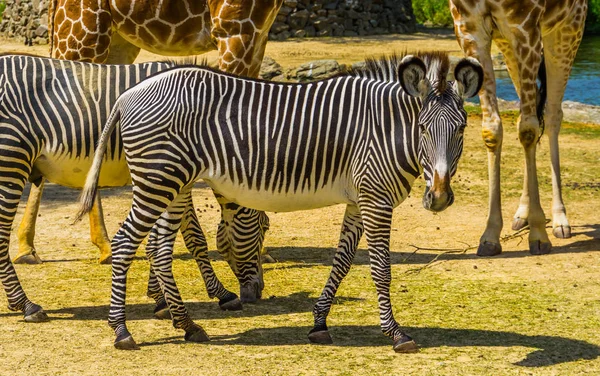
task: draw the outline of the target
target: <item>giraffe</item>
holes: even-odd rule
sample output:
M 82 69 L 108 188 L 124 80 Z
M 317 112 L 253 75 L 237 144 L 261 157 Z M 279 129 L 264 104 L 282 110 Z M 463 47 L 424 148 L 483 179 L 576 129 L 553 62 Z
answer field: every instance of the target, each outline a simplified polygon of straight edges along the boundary
M 257 77 L 265 50 L 269 30 L 284 0 L 117 0 L 95 1 L 51 0 L 49 9 L 50 55 L 55 58 L 97 63 L 132 64 L 142 48 L 161 55 L 177 56 L 195 55 L 216 49 L 219 54 L 218 65 L 221 70 L 238 75 Z M 18 233 L 19 241 L 19 252 L 14 260 L 18 263 L 41 263 L 40 259 L 35 250 L 34 244 L 35 224 L 43 187 L 43 183 L 32 186 L 25 213 Z M 92 242 L 101 250 L 100 263 L 110 263 L 111 248 L 103 220 L 101 202 L 97 200 L 90 215 L 90 229 Z M 216 195 L 222 210 L 229 211 L 226 198 Z M 232 226 L 224 219 L 220 225 L 228 229 Z M 239 210 L 226 217 L 235 219 Z
M 545 131 L 548 135 L 551 161 L 553 198 L 552 208 L 554 237 L 567 238 L 571 236 L 571 230 L 562 198 L 558 141 L 563 114 L 561 106 L 566 85 L 583 33 L 588 0 L 448 0 L 454 21 L 454 29 L 458 42 L 466 54 L 479 60 L 484 69 L 484 82 L 480 95 L 483 118 L 482 136 L 488 152 L 489 190 L 489 210 L 486 228 L 481 238 L 477 253 L 481 256 L 491 256 L 501 253 L 500 234 L 503 224 L 501 210 L 500 187 L 500 161 L 503 136 L 503 130 L 496 97 L 496 88 L 490 52 L 493 40 L 504 55 L 508 70 L 520 100 L 520 115 L 517 121 L 519 139 L 525 154 L 524 184 L 519 206 L 512 224 L 514 231 L 530 225 L 529 248 L 531 254 L 545 254 L 551 251 L 551 243 L 545 229 L 545 216 L 540 203 L 535 156 L 537 143 L 541 134 L 540 123 L 536 112 L 537 90 L 536 78 L 540 64 L 544 64 L 547 78 L 547 100 L 544 116 Z

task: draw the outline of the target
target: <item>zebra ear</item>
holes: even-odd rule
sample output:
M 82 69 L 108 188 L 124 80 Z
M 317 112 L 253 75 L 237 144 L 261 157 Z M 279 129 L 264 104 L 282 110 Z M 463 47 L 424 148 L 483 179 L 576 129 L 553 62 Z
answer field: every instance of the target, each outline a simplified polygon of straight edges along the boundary
M 479 62 L 475 59 L 471 57 L 468 57 L 460 60 L 457 64 L 454 71 L 455 83 L 455 91 L 463 98 L 470 98 L 476 95 L 481 88 L 484 76 L 483 70 Z
M 407 55 L 402 60 L 398 70 L 398 76 L 402 87 L 409 95 L 417 97 L 425 98 L 432 88 L 430 83 L 426 76 L 426 66 L 421 59 L 412 55 Z

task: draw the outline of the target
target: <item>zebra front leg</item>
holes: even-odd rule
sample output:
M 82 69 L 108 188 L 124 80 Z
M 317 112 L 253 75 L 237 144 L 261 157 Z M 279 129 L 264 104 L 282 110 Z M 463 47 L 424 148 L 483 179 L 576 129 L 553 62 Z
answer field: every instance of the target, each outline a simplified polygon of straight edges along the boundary
M 228 263 L 240 283 L 240 295 L 242 303 L 252 303 L 260 299 L 264 285 L 260 256 L 265 232 L 268 228 L 268 218 L 264 212 L 240 206 L 228 200 L 218 193 L 214 192 L 215 196 L 221 207 L 222 219 L 218 226 L 217 237 L 217 247 L 219 252 Z
M 15 169 L 14 162 L 10 159 L 6 163 L 10 164 L 8 172 L 1 165 L 6 162 L 0 159 L 0 179 L 0 280 L 6 293 L 8 301 L 8 309 L 12 311 L 23 311 L 25 322 L 40 322 L 47 321 L 48 317 L 41 307 L 28 299 L 20 283 L 16 272 L 9 256 L 9 250 L 10 234 L 13 222 L 25 184 L 25 179 L 18 179 L 14 177 L 18 175 L 22 177 L 21 173 L 15 174 Z
M 190 190 L 185 198 L 187 205 L 182 219 L 181 232 L 187 248 L 195 259 L 204 281 L 209 298 L 219 298 L 219 305 L 222 310 L 240 310 L 243 308 L 239 297 L 225 288 L 215 274 L 209 259 L 207 242 L 197 217 L 193 203 Z
M 328 344 L 332 343 L 332 339 L 328 331 L 326 320 L 330 310 L 333 299 L 340 284 L 347 274 L 350 269 L 359 242 L 363 232 L 363 228 L 361 216 L 358 207 L 354 205 L 347 205 L 337 250 L 333 262 L 332 270 L 325 286 L 313 310 L 314 320 L 314 326 L 308 335 L 309 340 L 314 343 Z
M 366 202 L 361 202 L 360 208 L 369 252 L 371 275 L 376 287 L 378 298 L 378 302 L 380 313 L 381 328 L 384 334 L 392 338 L 394 342 L 393 347 L 394 351 L 405 353 L 418 351 L 418 347 L 411 337 L 407 335 L 403 332 L 394 318 L 390 299 L 391 269 L 389 245 L 390 240 L 391 224 L 393 208 L 390 204 L 368 201 Z
M 90 228 L 90 235 L 92 243 L 97 246 L 100 251 L 99 264 L 111 264 L 111 242 L 107 234 L 106 228 L 105 226 L 103 212 L 100 196 L 100 192 L 98 190 L 92 208 L 89 214 Z
M 175 199 L 166 212 L 161 215 L 155 226 L 156 237 L 152 240 L 156 243 L 151 247 L 146 248 L 148 257 L 151 263 L 152 269 L 155 273 L 172 317 L 174 327 L 185 331 L 185 341 L 200 342 L 208 341 L 209 339 L 205 331 L 198 325 L 192 321 L 182 300 L 172 273 L 172 255 L 175 238 L 181 224 L 183 214 L 188 204 L 189 191 L 181 194 Z
M 18 230 L 18 252 L 13 261 L 16 264 L 39 264 L 43 263 L 37 252 L 34 245 L 36 223 L 39 211 L 44 185 L 45 179 L 42 177 L 39 184 L 32 183 L 31 186 L 29 196 L 26 204 L 25 211 Z

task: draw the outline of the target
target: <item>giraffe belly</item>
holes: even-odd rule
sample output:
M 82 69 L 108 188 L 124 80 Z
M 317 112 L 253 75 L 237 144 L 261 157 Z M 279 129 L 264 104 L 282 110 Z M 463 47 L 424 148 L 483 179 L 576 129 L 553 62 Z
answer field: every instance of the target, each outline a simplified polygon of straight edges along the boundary
M 92 158 L 76 158 L 70 159 L 68 156 L 59 154 L 46 154 L 37 159 L 33 167 L 44 177 L 51 182 L 63 186 L 71 188 L 80 189 L 84 186 L 87 174 L 92 164 Z M 114 187 L 126 185 L 131 183 L 130 172 L 124 159 L 121 160 L 105 160 L 102 165 L 99 181 L 99 187 Z
M 346 188 L 343 183 L 324 187 L 315 191 L 314 190 L 294 193 L 292 188 L 289 193 L 283 192 L 273 192 L 262 190 L 248 189 L 246 185 L 233 184 L 229 181 L 217 181 L 204 179 L 209 186 L 229 200 L 243 206 L 259 210 L 278 212 L 287 212 L 320 208 L 343 203 L 349 203 L 356 202 L 356 195 L 353 190 Z
M 159 55 L 176 56 L 185 56 L 202 54 L 216 49 L 216 46 L 212 39 L 208 30 L 202 30 L 196 31 L 184 37 L 176 39 L 169 39 L 161 38 L 162 35 L 158 34 L 155 40 L 150 41 L 142 39 L 139 35 L 131 34 L 119 30 L 119 34 L 126 40 L 137 47 Z

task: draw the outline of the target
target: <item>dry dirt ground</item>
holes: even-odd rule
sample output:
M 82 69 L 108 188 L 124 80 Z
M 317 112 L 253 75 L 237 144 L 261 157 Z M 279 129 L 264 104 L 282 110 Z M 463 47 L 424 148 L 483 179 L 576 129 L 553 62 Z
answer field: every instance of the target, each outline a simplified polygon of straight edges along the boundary
M 472 113 L 466 133 L 465 149 L 454 184 L 456 204 L 437 216 L 421 208 L 422 180 L 418 180 L 409 199 L 396 209 L 391 240 L 393 280 L 391 293 L 395 316 L 422 348 L 418 354 L 394 354 L 389 340 L 380 333 L 375 290 L 369 275 L 368 257 L 363 240 L 353 268 L 340 288 L 328 322 L 335 343 L 330 346 L 311 346 L 306 337 L 312 322 L 311 309 L 327 278 L 344 210 L 342 206 L 295 213 L 269 213 L 272 225 L 264 244 L 277 262 L 265 266 L 264 300 L 239 312 L 220 312 L 216 302 L 208 299 L 196 267 L 179 238 L 175 248 L 174 274 L 192 317 L 204 327 L 213 340 L 205 344 L 185 344 L 182 332 L 174 330 L 169 322 L 152 319 L 152 301 L 144 295 L 149 266 L 140 250 L 130 270 L 127 309 L 129 329 L 143 349 L 136 352 L 119 352 L 112 347 L 113 334 L 106 324 L 110 290 L 110 267 L 96 264 L 98 253 L 89 241 L 87 220 L 72 225 L 78 192 L 49 184 L 46 189 L 37 228 L 36 246 L 45 263 L 37 266 L 19 265 L 15 267 L 30 298 L 43 306 L 52 320 L 42 324 L 26 324 L 20 315 L 0 306 L 0 375 L 27 374 L 190 374 L 212 375 L 349 374 L 499 375 L 503 374 L 560 375 L 600 374 L 600 300 L 600 215 L 600 129 L 597 125 L 567 123 L 561 136 L 564 194 L 574 236 L 567 240 L 552 239 L 554 247 L 551 255 L 536 257 L 528 255 L 526 235 L 505 241 L 503 255 L 493 258 L 477 258 L 474 249 L 442 255 L 439 260 L 429 265 L 444 249 L 463 249 L 476 245 L 485 224 L 487 209 L 487 162 L 480 135 L 480 116 Z M 423 46 L 459 51 L 453 37 L 393 36 L 380 38 L 269 43 L 270 56 L 290 56 L 290 65 L 320 57 L 356 61 L 366 54 Z M 511 235 L 510 225 L 521 189 L 523 160 L 514 126 L 515 114 L 504 114 L 505 136 L 503 167 L 504 235 Z M 214 252 L 218 207 L 210 191 L 199 184 L 193 195 L 208 240 L 216 271 L 225 285 L 236 292 L 237 284 L 225 263 Z M 130 208 L 130 190 L 126 187 L 102 191 L 109 234 L 114 234 Z M 542 204 L 548 218 L 551 214 L 551 185 L 547 141 L 543 138 L 538 154 Z M 10 253 L 16 254 L 16 239 L 13 233 Z M 23 205 L 13 227 L 19 224 Z M 431 249 L 414 252 L 416 246 Z

